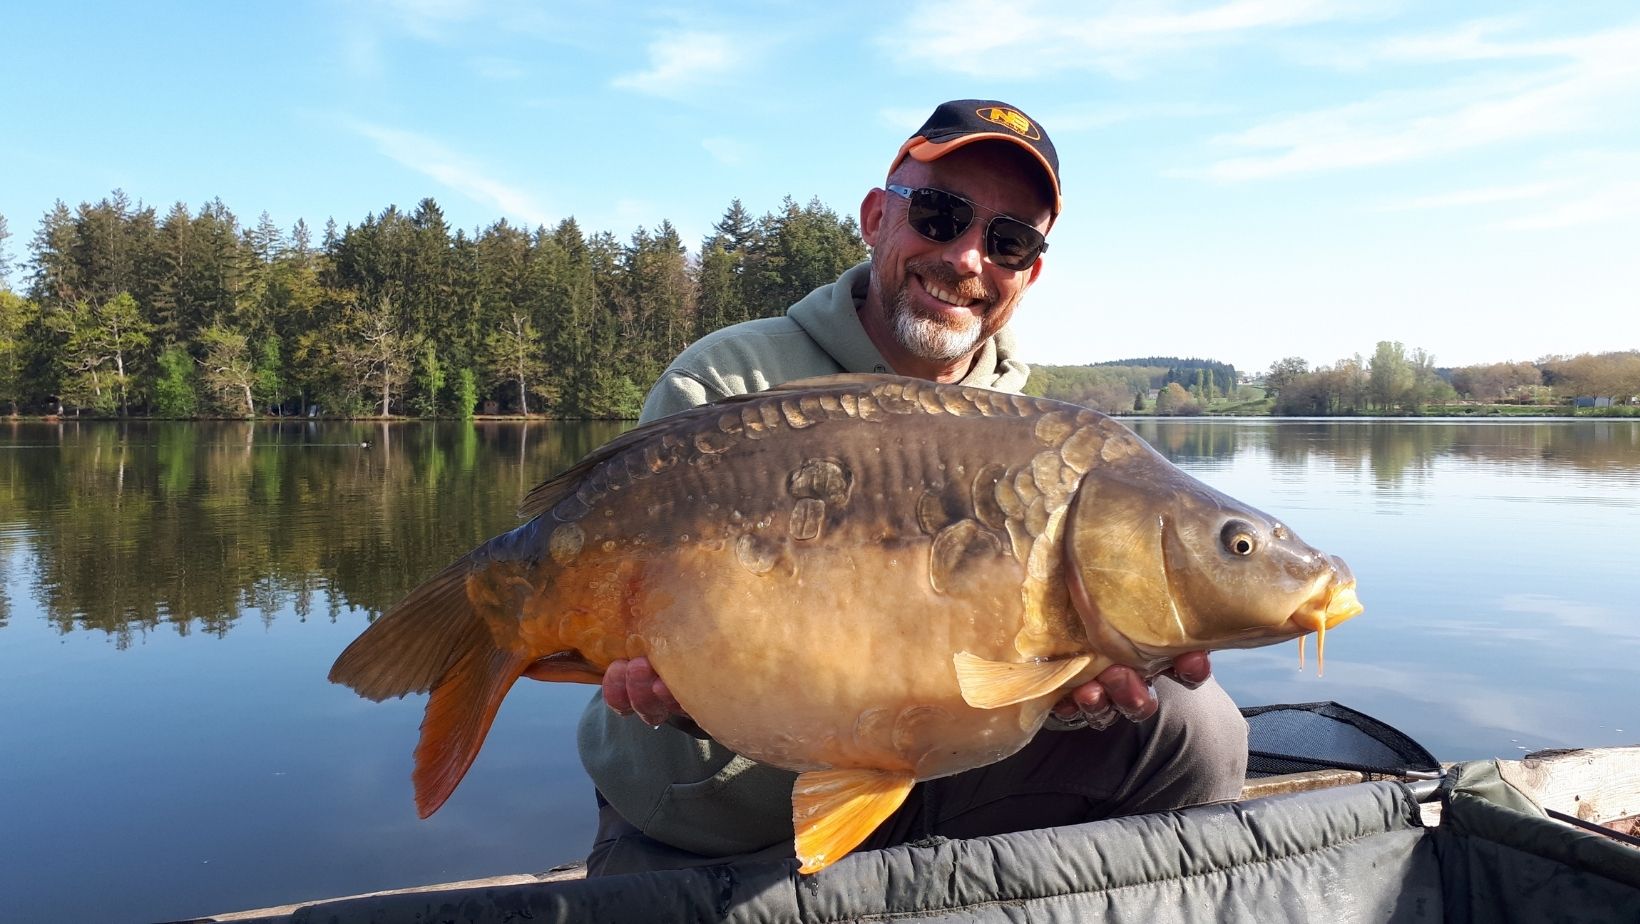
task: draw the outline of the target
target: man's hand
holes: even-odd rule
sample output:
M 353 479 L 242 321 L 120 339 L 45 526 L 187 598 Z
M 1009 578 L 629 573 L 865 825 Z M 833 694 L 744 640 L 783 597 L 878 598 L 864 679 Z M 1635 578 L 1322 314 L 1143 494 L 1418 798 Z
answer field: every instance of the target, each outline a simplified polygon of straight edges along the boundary
M 603 679 L 602 691 L 605 702 L 612 709 L 622 716 L 636 714 L 650 726 L 659 726 L 675 716 L 687 718 L 687 714 L 673 697 L 666 685 L 656 674 L 645 656 L 628 660 L 616 660 L 606 668 Z
M 1110 727 L 1119 716 L 1132 721 L 1142 721 L 1154 715 L 1158 707 L 1155 696 L 1148 682 L 1138 671 L 1124 665 L 1114 665 L 1100 673 L 1096 679 L 1073 689 L 1054 706 L 1053 713 L 1062 720 L 1070 721 L 1082 716 L 1090 728 L 1101 729 Z M 1188 688 L 1194 689 L 1207 680 L 1212 671 L 1207 652 L 1191 652 L 1177 656 L 1170 668 L 1163 672 Z

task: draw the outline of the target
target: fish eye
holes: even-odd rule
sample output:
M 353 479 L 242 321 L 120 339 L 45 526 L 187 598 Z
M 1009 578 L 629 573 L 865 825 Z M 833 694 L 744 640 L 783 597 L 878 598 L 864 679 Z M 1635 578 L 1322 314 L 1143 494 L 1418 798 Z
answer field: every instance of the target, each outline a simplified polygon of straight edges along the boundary
M 1221 530 L 1221 543 L 1224 549 L 1233 555 L 1243 557 L 1251 555 L 1258 547 L 1257 534 L 1251 524 L 1238 520 L 1230 520 Z

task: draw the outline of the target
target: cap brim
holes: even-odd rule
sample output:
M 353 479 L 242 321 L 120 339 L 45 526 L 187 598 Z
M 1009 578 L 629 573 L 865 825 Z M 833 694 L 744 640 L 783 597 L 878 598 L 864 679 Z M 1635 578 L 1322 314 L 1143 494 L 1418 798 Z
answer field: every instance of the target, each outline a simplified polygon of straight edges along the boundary
M 903 144 L 890 168 L 891 173 L 907 155 L 921 162 L 931 162 L 972 143 L 989 140 L 1004 141 L 1014 144 L 1030 153 L 1050 179 L 1054 195 L 1052 214 L 1057 217 L 1062 207 L 1062 197 L 1057 173 L 1043 155 L 1031 144 L 1011 133 L 993 132 L 983 132 L 962 135 L 945 142 L 932 142 L 919 135 L 909 139 Z

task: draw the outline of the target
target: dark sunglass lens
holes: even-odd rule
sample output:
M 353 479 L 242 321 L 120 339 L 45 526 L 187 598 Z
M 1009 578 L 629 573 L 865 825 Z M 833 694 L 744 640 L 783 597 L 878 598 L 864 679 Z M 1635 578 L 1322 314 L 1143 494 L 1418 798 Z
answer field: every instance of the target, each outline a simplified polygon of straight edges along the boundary
M 962 234 L 973 220 L 973 211 L 967 202 L 942 191 L 928 188 L 914 190 L 909 202 L 908 221 L 918 233 L 938 243 L 950 242 Z
M 987 240 L 988 251 L 992 260 L 999 265 L 1011 270 L 1021 270 L 1033 263 L 1040 254 L 1045 239 L 1037 229 L 1011 218 L 999 217 L 992 221 L 988 229 Z

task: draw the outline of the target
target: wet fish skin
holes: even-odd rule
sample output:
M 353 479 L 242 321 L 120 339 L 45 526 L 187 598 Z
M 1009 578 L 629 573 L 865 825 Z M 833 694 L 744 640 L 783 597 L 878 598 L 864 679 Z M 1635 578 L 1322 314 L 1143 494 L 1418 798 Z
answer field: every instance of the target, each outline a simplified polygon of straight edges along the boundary
M 520 675 L 595 683 L 611 660 L 646 655 L 690 715 L 717 740 L 746 757 L 804 773 L 794 794 L 794 818 L 806 871 L 835 860 L 896 807 L 912 783 L 1000 760 L 1027 743 L 1060 693 L 1118 661 L 1153 671 L 1184 650 L 1266 643 L 1332 624 L 1358 612 L 1347 567 L 1299 542 L 1283 525 L 1211 489 L 1175 468 L 1130 431 L 1094 411 L 1040 399 L 889 377 L 841 377 L 763 392 L 696 409 L 630 431 L 531 493 L 520 510 L 530 521 L 474 551 L 419 588 L 343 652 L 330 676 L 375 699 L 432 689 L 414 776 L 423 816 L 443 803 L 471 763 L 505 692 Z M 1253 544 L 1246 554 L 1226 550 L 1232 538 Z M 860 814 L 842 806 L 855 797 L 872 808 Z

